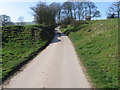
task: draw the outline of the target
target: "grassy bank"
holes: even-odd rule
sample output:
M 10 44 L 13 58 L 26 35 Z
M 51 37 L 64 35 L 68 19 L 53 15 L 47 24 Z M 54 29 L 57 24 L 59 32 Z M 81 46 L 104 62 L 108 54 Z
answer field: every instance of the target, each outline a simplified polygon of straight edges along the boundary
M 116 19 L 111 19 L 107 20 L 90 21 L 85 24 L 81 25 L 77 27 L 76 27 L 69 25 L 68 24 L 67 28 L 62 28 L 61 31 L 65 32 L 71 39 L 75 47 L 77 53 L 86 69 L 88 74 L 91 79 L 94 86 L 98 88 L 118 88 L 118 20 Z
M 8 76 L 11 71 L 21 63 L 33 56 L 34 56 L 37 51 L 44 46 L 53 39 L 54 35 L 53 30 L 49 30 L 47 29 L 49 28 L 38 25 L 28 25 L 24 26 L 8 26 L 2 27 L 2 76 L 1 74 L 0 78 L 4 78 Z

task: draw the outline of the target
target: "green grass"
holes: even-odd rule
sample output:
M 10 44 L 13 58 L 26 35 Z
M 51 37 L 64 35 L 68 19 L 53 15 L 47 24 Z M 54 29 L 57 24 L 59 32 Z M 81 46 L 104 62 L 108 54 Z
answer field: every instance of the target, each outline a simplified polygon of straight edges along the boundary
M 3 38 L 2 43 L 2 76 L 1 74 L 0 78 L 4 78 L 9 75 L 7 74 L 10 72 L 17 66 L 21 63 L 28 59 L 30 57 L 34 55 L 38 49 L 42 47 L 50 41 L 51 41 L 54 36 L 53 31 L 47 30 L 45 30 L 41 29 L 39 25 L 27 25 L 25 26 L 9 26 L 3 27 L 2 34 L 2 40 Z
M 60 29 L 64 32 L 66 32 L 66 30 L 69 30 L 69 36 L 71 39 L 75 47 L 77 53 L 86 69 L 88 74 L 91 79 L 94 86 L 94 87 L 99 88 L 116 88 L 120 87 L 118 85 L 118 20 L 116 19 L 111 19 L 107 20 L 103 20 L 89 21 L 88 24 L 85 24 L 78 27 L 77 30 L 78 28 L 80 29 L 76 31 L 76 27 L 72 27 L 70 24 L 67 28 Z

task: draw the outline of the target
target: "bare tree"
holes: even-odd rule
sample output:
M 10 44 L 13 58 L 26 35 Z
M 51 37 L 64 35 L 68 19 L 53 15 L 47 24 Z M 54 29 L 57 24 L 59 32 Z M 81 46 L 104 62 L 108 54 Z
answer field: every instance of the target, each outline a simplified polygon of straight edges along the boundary
M 9 16 L 5 15 L 0 15 L 0 20 L 1 26 L 12 25 L 15 23 L 12 23 Z
M 47 13 L 46 12 L 48 8 L 48 7 L 45 3 L 41 2 L 39 2 L 36 7 L 31 7 L 31 8 L 34 12 L 34 16 L 36 24 L 37 23 L 42 24 L 48 21 L 46 21 L 47 15 L 46 16 Z
M 58 3 L 53 2 L 53 4 L 52 2 L 49 6 L 50 11 L 51 15 L 50 13 L 51 17 L 50 19 L 52 20 L 50 21 L 53 25 L 54 24 L 56 23 L 56 19 L 57 15 L 61 14 L 60 13 L 60 7 Z M 60 15 L 59 18 L 60 20 Z M 58 13 L 59 13 L 60 14 L 58 14 Z
M 76 12 L 79 20 L 82 20 L 84 18 L 83 11 L 84 11 L 83 8 L 84 10 L 83 3 L 84 2 L 77 2 L 76 7 L 77 5 L 77 12 Z
M 62 19 L 61 21 L 62 17 L 62 5 L 59 3 L 57 3 L 57 10 L 58 8 L 57 17 L 56 18 L 58 23 L 61 23 Z
M 84 2 L 84 9 L 85 7 L 84 12 L 85 13 L 84 16 L 85 16 L 84 19 L 92 20 L 91 19 L 91 18 L 98 17 L 100 17 L 100 11 L 97 10 L 97 8 L 93 2 Z
M 56 23 L 56 18 L 59 10 L 59 14 L 61 11 L 60 10 L 61 6 L 60 8 L 58 3 L 52 3 L 49 5 L 46 4 L 42 2 L 39 2 L 36 7 L 33 7 L 31 8 L 34 12 L 35 21 L 40 24 L 51 25 L 52 25 Z M 60 20 L 60 15 L 59 18 Z
M 107 13 L 107 17 L 110 18 L 108 17 L 116 18 L 120 18 L 120 1 L 118 2 L 114 2 L 109 8 L 108 12 Z
M 72 6 L 74 7 L 72 7 L 73 9 L 74 18 L 76 21 L 77 17 L 77 3 L 75 1 Z
M 74 6 L 75 7 L 73 2 L 64 2 L 62 6 L 63 6 L 62 10 L 63 8 L 62 13 L 63 15 L 64 13 L 64 21 L 70 23 L 73 19 L 73 15 L 74 17 L 73 12 L 73 7 L 75 10 Z
M 25 25 L 24 17 L 20 16 L 18 19 L 18 23 L 16 24 L 21 25 Z
M 98 17 L 100 16 L 100 12 L 97 9 L 97 8 L 93 2 L 64 2 L 63 4 L 57 3 L 55 3 L 55 2 L 48 5 L 47 4 L 43 2 L 39 2 L 36 7 L 33 7 L 31 8 L 34 12 L 35 21 L 40 24 L 50 25 L 60 22 L 58 23 L 63 22 L 70 24 L 68 23 L 71 23 L 74 19 L 74 21 L 78 19 L 81 20 L 86 20 L 84 19 L 89 18 L 90 21 L 92 19 L 90 18 Z M 49 16 L 49 20 L 48 18 Z
M 97 10 L 97 8 L 93 2 L 78 2 L 76 3 L 77 9 L 76 11 L 78 19 L 81 20 L 87 20 L 85 19 L 90 20 L 92 19 L 90 18 L 99 17 L 100 17 L 100 11 Z
M 100 17 L 100 13 L 97 9 L 97 8 L 93 2 L 89 2 L 87 3 L 88 7 L 88 10 L 89 8 L 88 13 L 89 11 L 88 16 L 90 19 L 91 21 L 91 18 L 96 17 Z

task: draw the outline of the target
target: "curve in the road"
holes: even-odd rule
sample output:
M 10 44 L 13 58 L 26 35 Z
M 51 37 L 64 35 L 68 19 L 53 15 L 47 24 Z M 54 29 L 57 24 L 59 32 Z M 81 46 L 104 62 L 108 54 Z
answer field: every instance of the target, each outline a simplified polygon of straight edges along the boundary
M 68 37 L 59 31 L 59 28 L 56 28 L 55 32 L 56 34 L 54 39 L 46 49 L 44 50 L 28 64 L 24 70 L 15 76 L 11 79 L 10 83 L 3 87 L 8 88 L 91 88 L 91 86 L 83 70 L 81 65 L 79 64 L 79 60 L 76 54 L 73 46 L 71 42 Z

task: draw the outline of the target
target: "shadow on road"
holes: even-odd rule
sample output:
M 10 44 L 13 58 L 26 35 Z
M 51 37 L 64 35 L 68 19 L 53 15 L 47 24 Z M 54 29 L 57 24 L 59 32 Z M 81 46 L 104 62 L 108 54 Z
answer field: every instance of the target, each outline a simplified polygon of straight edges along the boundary
M 51 43 L 52 45 L 52 43 L 56 43 L 61 42 L 61 36 L 67 36 L 61 32 L 57 30 L 55 30 L 55 36 Z

